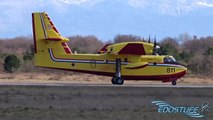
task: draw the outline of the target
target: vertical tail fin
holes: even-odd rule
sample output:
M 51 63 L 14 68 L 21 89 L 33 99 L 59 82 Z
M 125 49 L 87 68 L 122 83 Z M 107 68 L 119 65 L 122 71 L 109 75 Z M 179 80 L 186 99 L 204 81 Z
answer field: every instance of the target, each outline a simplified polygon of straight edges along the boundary
M 45 12 L 39 12 L 37 13 L 32 13 L 32 19 L 33 29 L 33 33 L 35 49 L 35 53 L 41 52 L 45 52 L 48 48 L 54 49 L 58 52 L 62 53 L 65 52 L 67 53 L 69 51 L 70 54 L 71 52 L 71 51 L 67 45 L 66 42 L 70 41 L 66 38 L 60 35 L 58 31 L 54 25 L 53 23 Z M 64 49 L 65 47 L 66 49 L 66 50 Z
M 66 38 L 60 35 L 53 23 L 45 12 L 39 12 L 37 13 L 32 13 L 32 17 L 33 33 L 34 43 L 35 61 L 35 65 L 38 66 L 41 64 L 41 60 L 42 61 L 46 58 L 47 60 L 49 53 L 50 48 L 54 53 L 59 54 L 72 54 L 72 52 L 66 42 L 70 41 Z

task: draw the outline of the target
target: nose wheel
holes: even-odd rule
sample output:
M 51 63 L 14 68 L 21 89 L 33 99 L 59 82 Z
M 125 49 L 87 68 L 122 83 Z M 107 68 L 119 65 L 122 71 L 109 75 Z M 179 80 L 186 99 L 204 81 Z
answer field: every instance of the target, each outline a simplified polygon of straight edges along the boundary
M 178 83 L 176 81 L 172 81 L 172 85 L 176 86 L 175 85 Z
M 111 79 L 112 84 L 122 85 L 124 82 L 124 80 L 121 76 L 121 59 L 116 59 L 116 68 L 115 75 L 112 79 L 112 81 Z

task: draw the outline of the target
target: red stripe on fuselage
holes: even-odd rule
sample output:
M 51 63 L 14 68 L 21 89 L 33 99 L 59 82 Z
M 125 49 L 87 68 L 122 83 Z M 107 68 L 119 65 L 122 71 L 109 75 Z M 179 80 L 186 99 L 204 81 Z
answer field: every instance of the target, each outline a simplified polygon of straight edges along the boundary
M 165 75 L 160 75 L 146 76 L 123 76 L 124 79 L 129 80 L 159 80 L 164 81 L 170 79 L 176 79 L 180 78 L 186 74 L 186 71 L 182 71 L 184 72 L 175 73 L 177 74 Z
M 122 75 L 122 77 L 126 80 L 157 80 L 162 81 L 174 78 L 178 79 L 179 78 L 185 75 L 186 73 L 186 71 L 182 71 L 184 72 L 175 73 L 177 74 L 165 75 L 154 75 L 150 76 L 152 75 L 146 76 L 134 76 Z M 114 73 L 107 72 L 95 71 L 80 70 L 70 69 L 60 68 L 48 67 L 44 67 L 45 68 L 57 69 L 64 70 L 79 72 L 83 73 L 94 74 L 99 75 L 110 76 L 112 77 L 116 74 Z M 37 66 L 39 67 L 43 67 L 43 66 Z
M 129 67 L 125 69 L 137 69 L 146 68 L 144 67 L 148 66 L 148 64 L 144 65 L 143 65 L 135 67 Z

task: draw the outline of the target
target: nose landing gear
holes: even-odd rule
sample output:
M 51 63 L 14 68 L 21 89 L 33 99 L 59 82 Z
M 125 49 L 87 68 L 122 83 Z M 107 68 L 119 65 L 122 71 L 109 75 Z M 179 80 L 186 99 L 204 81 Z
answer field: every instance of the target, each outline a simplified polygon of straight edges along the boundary
M 175 85 L 178 83 L 176 81 L 172 81 L 172 85 L 176 86 Z

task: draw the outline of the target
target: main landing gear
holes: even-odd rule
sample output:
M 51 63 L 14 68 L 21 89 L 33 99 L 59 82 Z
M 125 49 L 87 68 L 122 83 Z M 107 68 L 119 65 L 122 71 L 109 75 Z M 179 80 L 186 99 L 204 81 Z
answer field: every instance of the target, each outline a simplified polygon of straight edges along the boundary
M 124 82 L 124 80 L 121 76 L 121 59 L 116 59 L 116 70 L 115 75 L 112 79 L 112 81 L 111 79 L 112 84 L 122 85 Z

